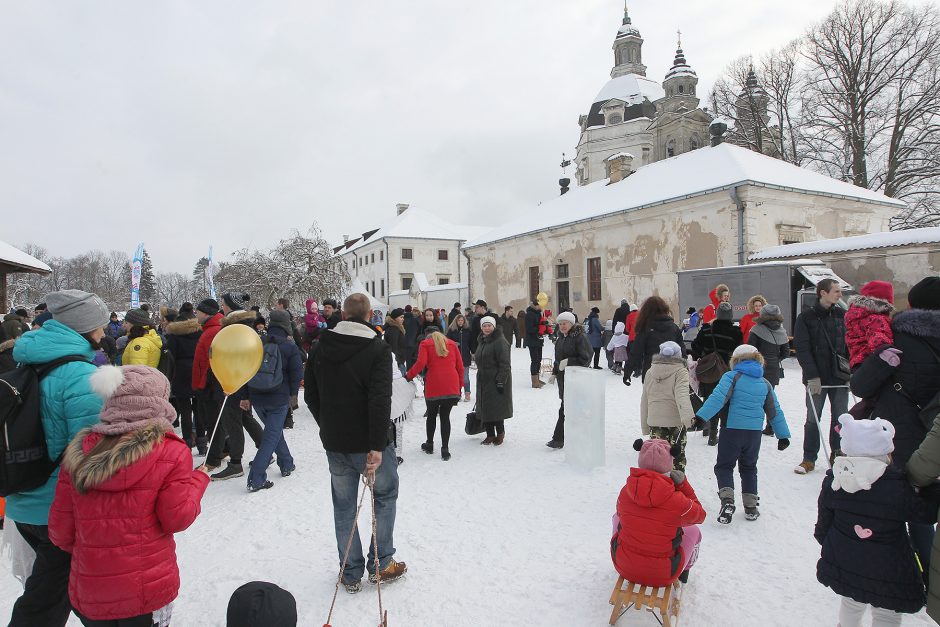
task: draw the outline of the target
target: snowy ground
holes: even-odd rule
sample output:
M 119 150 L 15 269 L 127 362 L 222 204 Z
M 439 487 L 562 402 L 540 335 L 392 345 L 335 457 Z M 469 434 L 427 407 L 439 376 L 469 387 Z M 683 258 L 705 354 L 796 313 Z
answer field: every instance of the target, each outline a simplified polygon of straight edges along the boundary
M 421 418 L 407 425 L 396 531 L 397 558 L 408 563 L 407 578 L 382 589 L 391 626 L 605 625 L 610 614 L 609 597 L 616 578 L 609 555 L 610 520 L 619 491 L 636 456 L 631 444 L 640 435 L 638 409 L 641 386 L 626 387 L 611 373 L 607 386 L 607 466 L 588 473 L 565 464 L 565 453 L 546 448 L 558 412 L 557 387 L 529 388 L 527 350 L 513 350 L 515 415 L 507 424 L 507 440 L 501 448 L 479 446 L 480 437 L 467 437 L 461 430 L 469 404 L 461 403 L 453 414 L 452 460 L 446 463 L 419 450 L 425 428 Z M 729 527 L 715 523 L 718 502 L 712 469 L 716 449 L 707 447 L 700 434 L 690 434 L 688 477 L 708 512 L 700 557 L 683 595 L 681 625 L 694 627 L 831 626 L 837 623 L 838 598 L 814 578 L 819 549 L 812 535 L 822 471 L 801 478 L 791 471 L 801 458 L 804 405 L 798 366 L 788 362 L 780 398 L 793 434 L 791 448 L 781 454 L 774 439 L 765 438 L 759 468 L 762 517 L 750 523 L 739 513 Z M 189 530 L 177 536 L 183 587 L 174 608 L 174 626 L 224 626 L 227 602 L 233 589 L 250 580 L 270 580 L 291 591 L 297 599 L 301 627 L 324 624 L 336 579 L 337 564 L 327 464 L 312 417 L 303 409 L 288 437 L 299 470 L 288 479 L 272 473 L 276 488 L 249 496 L 243 479 L 211 484 L 203 502 L 203 514 Z M 358 596 L 340 592 L 332 624 L 338 627 L 378 624 L 376 590 L 367 584 Z M 21 587 L 4 566 L 0 575 L 0 618 L 5 620 Z M 617 625 L 657 625 L 652 616 L 630 610 Z M 924 613 L 904 620 L 907 625 L 933 625 Z M 365 538 L 368 513 L 364 511 L 360 526 Z

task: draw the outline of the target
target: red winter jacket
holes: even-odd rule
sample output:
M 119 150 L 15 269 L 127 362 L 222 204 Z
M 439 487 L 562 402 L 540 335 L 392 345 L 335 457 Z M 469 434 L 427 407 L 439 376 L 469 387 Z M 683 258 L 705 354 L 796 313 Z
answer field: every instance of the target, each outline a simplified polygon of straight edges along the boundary
M 629 342 L 633 342 L 636 338 L 636 319 L 638 316 L 638 311 L 632 311 L 627 316 L 625 324 L 625 328 L 628 333 Z
M 688 481 L 684 481 L 677 487 L 669 476 L 645 469 L 631 468 L 630 475 L 618 498 L 617 507 L 620 523 L 611 541 L 611 554 L 616 569 L 620 575 L 632 582 L 650 586 L 666 586 L 677 580 L 684 556 L 680 547 L 681 527 L 703 523 L 705 512 Z
M 193 362 L 192 375 L 192 386 L 193 390 L 203 390 L 206 386 L 208 373 L 210 369 L 209 354 L 209 349 L 214 338 L 221 329 L 221 323 L 223 316 L 219 313 L 206 320 L 204 324 L 202 333 L 197 344 Z
M 464 377 L 464 368 L 459 347 L 453 340 L 446 339 L 448 354 L 444 357 L 438 356 L 432 339 L 428 338 L 419 344 L 417 361 L 406 374 L 406 378 L 410 381 L 426 368 L 427 370 L 424 381 L 425 386 L 424 395 L 427 400 L 460 396 Z
M 884 300 L 858 295 L 852 297 L 848 311 L 844 314 L 844 321 L 846 332 L 845 339 L 850 358 L 850 367 L 854 368 L 859 365 L 871 354 L 879 348 L 894 343 L 890 314 L 893 310 L 893 305 Z
M 709 293 L 709 297 L 712 303 L 704 308 L 702 318 L 702 324 L 708 324 L 715 320 L 717 316 L 717 308 L 720 303 L 717 294 L 717 287 Z
M 209 482 L 208 475 L 192 469 L 192 456 L 188 446 L 167 427 L 145 427 L 121 439 L 115 447 L 88 460 L 88 452 L 104 437 L 87 429 L 79 433 L 66 449 L 49 518 L 49 534 L 51 541 L 72 556 L 69 584 L 69 596 L 74 609 L 92 620 L 115 620 L 150 613 L 167 605 L 177 597 L 180 585 L 173 534 L 189 527 L 200 512 L 200 501 Z
M 743 341 L 746 345 L 748 342 L 750 330 L 755 326 L 759 314 L 745 314 L 740 320 L 739 324 L 742 335 Z

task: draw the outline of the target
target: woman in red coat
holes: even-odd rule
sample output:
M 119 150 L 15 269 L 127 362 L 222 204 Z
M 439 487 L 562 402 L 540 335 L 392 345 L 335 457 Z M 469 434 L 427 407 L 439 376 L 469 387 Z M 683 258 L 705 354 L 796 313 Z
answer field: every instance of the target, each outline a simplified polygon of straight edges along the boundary
M 173 534 L 188 529 L 200 512 L 200 501 L 210 479 L 203 469 L 192 470 L 192 454 L 186 443 L 172 432 L 176 412 L 169 402 L 170 382 L 156 369 L 144 366 L 102 367 L 91 376 L 91 388 L 106 401 L 99 417 L 101 422 L 78 433 L 66 449 L 49 518 L 50 541 L 72 555 L 68 593 L 74 610 L 85 626 L 110 625 L 169 625 L 171 603 L 178 595 L 180 584 Z
M 669 441 L 652 439 L 647 441 L 637 440 L 633 447 L 639 451 L 638 467 L 631 468 L 630 475 L 618 498 L 617 513 L 614 517 L 614 534 L 611 540 L 611 554 L 615 567 L 619 574 L 629 581 L 643 585 L 659 587 L 670 585 L 678 579 L 685 583 L 688 577 L 688 572 L 697 557 L 701 534 L 697 526 L 705 520 L 705 512 L 694 491 L 681 471 L 673 470 L 673 451 Z
M 762 310 L 763 306 L 767 305 L 767 301 L 765 297 L 761 295 L 755 295 L 750 298 L 747 303 L 747 312 L 740 320 L 739 324 L 744 344 L 748 343 L 750 330 L 756 325 L 756 322 Z
M 424 394 L 427 406 L 426 422 L 427 440 L 420 448 L 428 454 L 433 454 L 434 448 L 433 443 L 438 413 L 441 421 L 441 457 L 445 462 L 451 458 L 448 447 L 451 428 L 450 419 L 450 412 L 460 399 L 462 382 L 464 377 L 464 367 L 460 351 L 456 343 L 443 335 L 438 327 L 428 325 L 425 329 L 426 337 L 419 345 L 417 361 L 406 374 L 406 379 L 410 381 L 427 368 L 424 378 Z

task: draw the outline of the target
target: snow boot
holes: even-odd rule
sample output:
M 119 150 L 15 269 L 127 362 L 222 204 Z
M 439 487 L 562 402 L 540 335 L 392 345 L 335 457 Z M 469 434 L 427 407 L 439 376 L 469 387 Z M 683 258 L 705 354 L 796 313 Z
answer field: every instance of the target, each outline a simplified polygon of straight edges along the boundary
M 361 581 L 349 581 L 343 580 L 342 583 L 347 593 L 351 594 L 355 594 L 361 591 Z
M 708 443 L 707 441 L 708 446 L 716 446 L 718 442 L 719 428 L 719 418 L 712 418 L 709 422 Z
M 540 380 L 539 375 L 531 375 L 531 380 L 532 388 L 538 389 L 543 387 L 546 384 Z
M 379 581 L 384 584 L 392 582 L 399 579 L 404 576 L 407 571 L 407 565 L 403 562 L 398 562 L 392 558 L 388 565 L 376 575 L 375 573 L 369 573 L 369 580 L 373 585 Z
M 732 520 L 732 517 L 736 509 L 735 502 L 734 492 L 733 488 L 726 487 L 720 489 L 718 494 L 721 501 L 721 507 L 717 521 L 722 524 L 730 524 Z
M 502 445 L 504 441 L 505 437 L 505 433 L 500 433 L 496 435 L 493 444 L 496 446 Z
M 441 450 L 441 457 L 443 461 L 449 461 L 451 458 L 448 447 L 442 447 Z
M 564 447 L 564 442 L 553 438 L 553 439 L 546 443 L 546 446 L 553 449 L 560 449 Z
M 265 480 L 262 484 L 258 485 L 253 485 L 249 483 L 247 487 L 249 493 L 254 493 L 263 490 L 269 489 L 273 487 L 274 483 L 269 480 Z
M 243 476 L 244 474 L 243 468 L 241 464 L 235 464 L 229 463 L 226 468 L 218 473 L 211 475 L 210 479 L 213 481 L 218 481 L 230 479 Z
M 742 498 L 745 510 L 745 514 L 746 520 L 751 521 L 757 520 L 760 515 L 758 508 L 759 504 L 759 498 L 757 494 L 742 493 Z
M 496 436 L 490 436 L 488 435 L 482 442 L 481 440 L 481 445 L 490 445 L 494 443 L 496 438 L 494 437 Z
M 432 441 L 428 441 L 420 445 L 422 451 L 423 451 L 427 454 L 433 454 L 434 450 L 434 445 Z
M 678 581 L 683 584 L 687 584 L 688 582 L 690 572 L 688 569 L 681 572 L 678 578 Z

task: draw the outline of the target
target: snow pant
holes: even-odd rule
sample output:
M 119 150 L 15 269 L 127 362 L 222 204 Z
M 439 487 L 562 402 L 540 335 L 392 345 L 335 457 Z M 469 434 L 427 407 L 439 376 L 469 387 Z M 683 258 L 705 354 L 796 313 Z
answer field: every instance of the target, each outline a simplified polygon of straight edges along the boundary
M 719 490 L 723 488 L 734 489 L 733 471 L 736 464 L 741 480 L 741 493 L 757 495 L 757 465 L 761 443 L 762 434 L 760 430 L 753 430 L 739 429 L 725 427 L 721 432 L 718 442 L 717 461 L 714 468 Z
M 697 525 L 682 527 L 683 533 L 680 548 L 682 549 L 683 559 L 679 572 L 681 573 L 692 568 L 697 560 L 702 535 L 700 530 Z
M 556 377 L 556 381 L 558 386 L 559 394 L 561 401 L 558 413 L 558 417 L 555 428 L 553 433 L 552 440 L 563 443 L 565 438 L 564 428 L 565 418 L 564 395 L 564 372 L 560 372 Z
M 211 466 L 220 466 L 227 438 L 230 463 L 241 465 L 245 444 L 244 430 L 248 432 L 256 447 L 260 449 L 263 433 L 263 429 L 253 417 L 251 412 L 241 409 L 237 400 L 230 399 L 226 403 L 220 420 L 219 431 L 213 441 L 207 456 L 207 464 Z
M 867 604 L 857 602 L 850 598 L 842 596 L 839 616 L 839 623 L 840 627 L 861 627 L 863 617 L 868 606 Z M 878 608 L 872 606 L 872 627 L 893 627 L 901 625 L 903 614 L 886 609 Z
M 594 354 L 593 361 L 593 366 L 595 369 L 599 368 L 599 363 L 601 348 L 592 348 Z
M 922 565 L 925 581 L 930 572 L 930 561 L 935 533 L 935 526 L 931 524 L 908 523 L 909 532 L 913 546 Z
M 94 620 L 83 617 L 85 616 L 78 615 L 84 627 L 155 627 L 159 624 L 154 621 L 153 613 L 149 613 L 129 618 L 113 620 Z
M 686 456 L 687 432 L 685 428 L 681 427 L 662 427 L 650 426 L 650 438 L 665 440 L 673 444 L 678 443 L 680 447 L 679 455 L 675 458 L 673 466 L 676 470 L 685 471 L 687 461 Z
M 286 401 L 282 403 L 260 404 L 253 404 L 254 409 L 264 426 L 261 442 L 251 467 L 248 478 L 248 485 L 253 486 L 262 486 L 267 479 L 266 471 L 272 455 L 276 455 L 278 465 L 282 472 L 294 470 L 294 461 L 284 437 L 283 430 L 290 403 Z
M 530 356 L 530 375 L 540 375 L 541 365 L 543 344 L 541 340 L 534 342 L 531 340 L 527 340 Z
M 375 543 L 370 543 L 369 555 L 364 557 L 356 517 L 359 490 L 366 463 L 366 453 L 346 454 L 326 451 L 330 472 L 335 531 L 340 565 L 343 561 L 350 532 L 354 530 L 343 579 L 345 583 L 361 581 L 368 560 L 370 573 L 374 570 Z M 399 485 L 397 461 L 393 447 L 389 445 L 383 452 L 382 462 L 376 471 L 374 485 L 377 547 L 380 570 L 385 570 L 395 553 L 393 538 Z
M 427 407 L 426 430 L 428 443 L 433 443 L 437 422 L 438 415 L 440 415 L 441 427 L 441 444 L 442 448 L 448 448 L 451 429 L 450 414 L 457 401 L 456 399 L 441 399 L 437 400 L 426 401 Z
M 196 402 L 194 397 L 175 397 L 172 402 L 180 420 L 182 435 L 183 440 L 192 447 L 195 441 L 194 436 L 194 425 L 193 420 Z M 200 434 L 197 435 L 205 435 L 204 433 Z
M 848 411 L 848 388 L 823 389 L 819 395 L 806 394 L 806 400 L 807 414 L 804 428 L 803 461 L 816 462 L 820 447 L 820 434 L 816 419 L 816 414 L 823 421 L 822 412 L 827 396 L 829 400 L 831 420 L 829 427 L 829 436 L 830 452 L 840 449 L 840 438 L 835 428 L 838 424 L 838 417 Z M 812 398 L 812 405 L 809 398 Z
M 504 420 L 489 422 L 485 423 L 486 432 L 487 436 L 493 438 L 497 436 L 505 433 Z
M 39 626 L 60 627 L 65 625 L 72 610 L 68 594 L 68 585 L 71 561 L 71 554 L 64 551 L 50 541 L 47 525 L 34 525 L 16 522 L 16 527 L 24 539 L 35 552 L 35 559 L 31 573 L 25 583 L 23 593 L 14 604 L 9 627 L 35 627 Z

